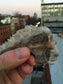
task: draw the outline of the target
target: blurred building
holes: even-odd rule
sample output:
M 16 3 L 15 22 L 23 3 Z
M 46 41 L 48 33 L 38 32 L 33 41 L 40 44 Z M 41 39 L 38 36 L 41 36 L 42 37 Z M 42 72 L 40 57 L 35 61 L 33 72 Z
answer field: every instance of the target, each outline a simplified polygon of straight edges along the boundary
M 10 16 L 12 17 L 7 17 L 1 20 L 1 24 L 10 24 L 11 26 L 11 31 L 13 35 L 17 30 L 18 30 L 22 28 L 26 25 L 25 19 L 24 18 L 20 18 L 16 16 Z
M 12 23 L 10 24 L 11 28 L 11 32 L 12 34 L 16 33 L 16 32 L 19 28 L 18 23 Z
M 6 17 L 0 21 L 4 24 L 10 24 L 11 22 L 11 17 Z
M 16 31 L 22 28 L 26 25 L 26 23 L 24 19 L 25 18 L 19 18 L 15 16 L 12 16 L 11 19 L 11 28 L 13 24 L 14 25 L 16 26 L 15 32 Z
M 0 27 L 0 44 L 2 44 L 4 42 L 12 35 L 11 30 L 10 24 L 1 24 Z
M 56 28 L 57 24 L 59 24 L 60 27 L 63 27 L 63 3 L 44 3 L 44 1 L 42 0 L 41 5 L 41 14 L 42 24 L 44 22 L 46 26 L 51 26 L 51 27 L 54 26 L 55 26 Z M 62 23 L 61 24 L 61 22 L 62 22 Z M 51 24 L 48 24 L 49 23 Z M 52 25 L 52 24 L 53 24 L 54 25 Z M 57 22 L 58 22 L 58 23 L 57 23 Z
M 31 16 L 27 15 L 23 15 L 22 17 L 26 20 L 24 21 L 29 20 L 27 19 Z

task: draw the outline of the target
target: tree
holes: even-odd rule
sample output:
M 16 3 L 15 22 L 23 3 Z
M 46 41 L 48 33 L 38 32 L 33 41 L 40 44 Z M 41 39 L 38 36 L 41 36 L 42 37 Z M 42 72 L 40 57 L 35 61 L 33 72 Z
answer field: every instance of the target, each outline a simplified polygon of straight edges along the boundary
M 19 18 L 23 17 L 21 16 L 23 15 L 18 12 L 15 12 L 13 15 Z
M 33 18 L 37 19 L 37 13 L 34 13 Z
M 26 22 L 27 25 L 36 25 L 38 23 L 36 22 L 41 22 L 41 18 L 35 19 L 37 18 L 31 17 L 30 16 Z
M 4 18 L 4 17 L 1 13 L 0 16 L 0 22 L 2 18 L 3 20 Z

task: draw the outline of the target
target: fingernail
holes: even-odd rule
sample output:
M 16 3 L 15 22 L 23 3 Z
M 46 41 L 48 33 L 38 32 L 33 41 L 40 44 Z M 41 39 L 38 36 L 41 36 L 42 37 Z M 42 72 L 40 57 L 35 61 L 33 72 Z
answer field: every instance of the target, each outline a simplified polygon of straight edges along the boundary
M 21 59 L 27 57 L 29 54 L 29 52 L 27 48 L 19 48 L 15 50 L 15 52 L 16 58 Z

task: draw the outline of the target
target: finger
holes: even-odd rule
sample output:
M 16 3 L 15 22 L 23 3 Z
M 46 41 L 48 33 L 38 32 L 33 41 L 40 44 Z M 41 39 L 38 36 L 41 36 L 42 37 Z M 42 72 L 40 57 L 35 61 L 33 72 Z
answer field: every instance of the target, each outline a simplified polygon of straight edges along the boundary
M 7 74 L 9 78 L 12 82 L 14 84 L 22 84 L 23 80 L 23 78 L 21 77 L 16 69 L 9 71 Z
M 27 62 L 29 64 L 32 66 L 36 65 L 35 64 L 35 60 L 33 56 L 30 56 L 30 57 Z
M 21 69 L 22 72 L 26 74 L 30 74 L 33 70 L 33 66 L 29 65 L 31 64 L 26 63 L 22 65 L 20 69 Z
M 8 77 L 6 73 L 7 72 L 2 71 L 4 72 L 1 72 L 1 77 L 2 81 L 1 79 L 2 83 L 0 84 L 14 84 L 12 82 Z
M 32 72 L 33 68 L 33 67 L 35 64 L 35 60 L 33 56 L 30 56 L 29 60 L 27 61 L 28 62 L 22 65 L 20 65 L 22 66 L 18 68 L 18 72 L 23 79 L 24 80 L 26 76 Z M 23 69 L 23 67 L 24 67 L 24 68 Z
M 24 81 L 25 77 L 29 74 L 28 73 L 24 73 L 21 69 L 20 66 L 17 71 L 18 71 L 19 75 L 20 75 Z
M 0 70 L 2 70 L 14 68 L 22 64 L 28 60 L 30 56 L 30 50 L 28 48 L 24 47 L 23 48 L 19 48 L 11 51 L 9 51 L 5 53 L 0 56 Z
M 3 77 L 0 71 L 0 84 L 5 84 L 5 79 L 3 82 Z

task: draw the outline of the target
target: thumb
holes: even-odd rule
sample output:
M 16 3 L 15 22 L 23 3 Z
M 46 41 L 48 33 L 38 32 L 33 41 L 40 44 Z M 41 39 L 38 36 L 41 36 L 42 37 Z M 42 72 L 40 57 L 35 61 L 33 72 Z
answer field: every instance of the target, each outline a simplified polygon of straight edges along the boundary
M 0 56 L 0 70 L 4 70 L 16 68 L 18 66 L 19 66 L 28 60 L 30 56 L 30 50 L 26 47 L 22 47 L 24 48 L 20 48 L 13 50 L 9 51 L 1 55 Z

